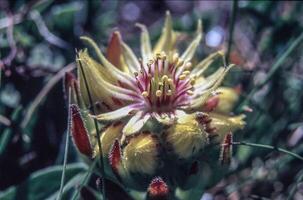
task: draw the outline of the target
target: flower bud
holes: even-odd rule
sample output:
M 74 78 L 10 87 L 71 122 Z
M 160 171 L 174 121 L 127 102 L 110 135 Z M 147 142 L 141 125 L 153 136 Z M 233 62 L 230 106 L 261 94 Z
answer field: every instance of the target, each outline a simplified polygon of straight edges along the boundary
M 71 104 L 70 107 L 70 120 L 71 134 L 75 145 L 79 151 L 81 153 L 89 157 L 93 156 L 92 155 L 92 149 L 88 133 L 81 115 L 79 107 L 75 104 Z
M 225 87 L 220 87 L 215 91 L 218 93 L 219 101 L 217 106 L 215 109 L 215 111 L 223 113 L 230 113 L 232 110 L 236 102 L 238 101 L 239 97 L 239 93 L 236 89 Z
M 200 151 L 204 147 L 208 144 L 208 134 L 205 129 L 205 125 L 208 121 L 199 120 L 205 117 L 203 116 L 199 116 L 196 114 L 180 114 L 176 123 L 169 128 L 165 134 L 165 139 L 168 144 L 171 145 L 175 153 L 181 158 L 188 158 Z
M 158 140 L 155 136 L 148 132 L 144 132 L 137 135 L 129 139 L 129 140 L 123 150 L 123 161 L 125 169 L 131 172 L 137 173 L 152 174 L 155 172 L 157 165 L 159 150 L 159 145 Z
M 103 154 L 104 157 L 107 157 L 110 151 L 111 147 L 115 140 L 116 139 L 120 139 L 122 135 L 122 130 L 124 126 L 125 125 L 121 122 L 119 121 L 114 123 L 109 126 L 107 126 L 101 134 L 101 142 Z M 94 154 L 93 156 L 95 157 L 99 155 L 100 155 L 99 148 L 99 146 L 97 142 L 97 138 L 95 136 L 94 149 Z
M 207 111 L 205 112 L 210 112 L 214 110 L 219 104 L 219 96 L 215 95 L 217 96 L 213 96 L 209 98 L 203 106 L 203 110 Z
M 220 160 L 221 164 L 223 165 L 230 164 L 232 156 L 232 144 L 233 142 L 232 137 L 232 133 L 227 133 L 229 134 L 226 134 L 223 141 L 221 145 Z
M 168 200 L 169 198 L 169 189 L 167 185 L 163 180 L 161 177 L 155 177 L 151 182 L 147 190 L 147 200 Z
M 119 172 L 123 166 L 122 167 L 121 156 L 121 151 L 120 144 L 118 140 L 119 139 L 115 139 L 114 143 L 112 145 L 109 155 L 109 163 L 114 173 L 119 180 L 121 180 L 121 178 L 119 174 Z

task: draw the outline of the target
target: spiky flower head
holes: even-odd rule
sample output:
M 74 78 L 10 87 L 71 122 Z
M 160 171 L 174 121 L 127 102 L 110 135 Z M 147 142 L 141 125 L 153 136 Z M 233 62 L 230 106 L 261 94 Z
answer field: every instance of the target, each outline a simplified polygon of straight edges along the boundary
M 94 50 L 98 60 L 93 59 L 85 49 L 77 52 L 78 76 L 79 87 L 73 86 L 78 102 L 83 110 L 89 109 L 95 112 L 83 114 L 88 125 L 89 141 L 93 147 L 93 157 L 100 155 L 100 147 L 96 141 L 100 139 L 103 156 L 112 170 L 109 176 L 114 175 L 124 186 L 146 190 L 150 181 L 155 177 L 160 176 L 167 180 L 173 177 L 192 177 L 192 166 L 196 166 L 195 174 L 201 174 L 198 169 L 203 169 L 201 158 L 210 152 L 204 150 L 210 146 L 221 143 L 218 147 L 227 148 L 231 140 L 231 132 L 244 127 L 244 115 L 230 116 L 232 109 L 238 98 L 238 91 L 231 88 L 220 87 L 225 76 L 234 65 L 225 66 L 222 61 L 224 57 L 223 51 L 215 52 L 200 62 L 196 62 L 195 53 L 202 39 L 202 22 L 198 21 L 194 38 L 182 53 L 176 47 L 178 33 L 172 29 L 172 20 L 169 12 L 167 12 L 162 33 L 157 43 L 152 47 L 147 29 L 143 24 L 137 24 L 141 31 L 141 54 L 138 58 L 132 50 L 123 40 L 119 32 L 115 31 L 111 36 L 105 57 L 94 41 L 87 37 L 80 38 Z M 155 183 L 160 183 L 169 191 L 173 193 L 176 189 L 178 181 L 162 184 L 163 180 L 154 179 L 149 187 L 148 194 L 154 194 Z M 104 125 L 99 138 L 97 133 L 91 127 L 93 118 Z M 205 72 L 209 66 L 221 60 L 221 65 L 212 74 L 205 76 Z M 218 163 L 219 157 L 219 151 L 217 156 L 206 162 Z M 183 183 L 190 182 L 182 179 Z M 168 170 L 175 167 L 175 170 Z M 225 153 L 225 157 L 229 154 Z

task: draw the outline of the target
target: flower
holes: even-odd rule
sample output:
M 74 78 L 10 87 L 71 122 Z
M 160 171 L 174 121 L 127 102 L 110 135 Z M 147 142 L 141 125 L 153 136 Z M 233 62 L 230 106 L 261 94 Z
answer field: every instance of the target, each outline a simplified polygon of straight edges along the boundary
M 215 94 L 215 90 L 218 88 L 226 74 L 233 65 L 219 67 L 216 72 L 211 75 L 206 77 L 202 76 L 203 72 L 218 58 L 224 56 L 221 51 L 213 53 L 208 57 L 197 64 L 192 63 L 195 52 L 199 45 L 202 37 L 202 25 L 200 19 L 198 22 L 196 36 L 183 53 L 179 54 L 175 46 L 177 34 L 172 28 L 172 20 L 169 12 L 167 12 L 164 26 L 161 37 L 152 50 L 147 29 L 143 24 L 136 24 L 141 30 L 141 57 L 143 58 L 138 59 L 133 52 L 122 40 L 119 32 L 115 32 L 111 39 L 106 58 L 91 39 L 84 37 L 81 38 L 90 44 L 96 51 L 101 64 L 97 62 L 90 57 L 86 51 L 79 51 L 78 64 L 83 65 L 83 70 L 88 80 L 88 86 L 92 92 L 92 97 L 99 114 L 94 117 L 102 122 L 126 119 L 127 122 L 122 130 L 123 138 L 139 132 L 146 123 L 152 118 L 156 119 L 160 124 L 172 124 L 175 120 L 179 111 L 190 113 L 201 110 L 205 102 Z M 83 72 L 79 70 L 80 87 L 81 91 L 85 89 Z M 82 92 L 86 102 L 88 102 L 88 97 Z
M 224 59 L 224 53 L 220 51 L 213 53 L 200 62 L 196 62 L 194 55 L 200 43 L 202 36 L 202 22 L 198 21 L 195 37 L 183 53 L 179 53 L 176 45 L 178 33 L 172 29 L 172 20 L 169 12 L 167 12 L 161 36 L 153 48 L 150 42 L 149 35 L 146 27 L 141 24 L 136 24 L 141 30 L 141 55 L 139 59 L 123 40 L 119 32 L 115 31 L 110 38 L 105 57 L 94 41 L 87 37 L 80 37 L 94 50 L 98 60 L 93 59 L 86 49 L 77 52 L 78 82 L 71 76 L 67 76 L 67 87 L 71 92 L 71 104 L 78 104 L 81 111 L 77 110 L 82 120 L 74 120 L 74 133 L 78 133 L 77 127 L 86 130 L 72 136 L 81 139 L 82 144 L 75 139 L 75 144 L 82 154 L 98 158 L 102 149 L 102 159 L 104 159 L 105 176 L 132 191 L 146 191 L 146 199 L 169 199 L 171 195 L 179 199 L 183 199 L 191 193 L 191 189 L 195 187 L 199 190 L 208 184 L 202 182 L 216 182 L 217 178 L 211 176 L 219 177 L 225 173 L 218 161 L 222 164 L 228 164 L 232 159 L 233 132 L 245 126 L 245 114 L 233 115 L 232 110 L 239 97 L 239 90 L 221 86 L 221 82 L 233 65 L 225 66 L 222 61 L 222 66 L 218 67 L 215 72 L 206 77 L 205 72 L 209 66 L 217 64 L 219 59 Z M 94 123 L 103 127 L 98 135 Z

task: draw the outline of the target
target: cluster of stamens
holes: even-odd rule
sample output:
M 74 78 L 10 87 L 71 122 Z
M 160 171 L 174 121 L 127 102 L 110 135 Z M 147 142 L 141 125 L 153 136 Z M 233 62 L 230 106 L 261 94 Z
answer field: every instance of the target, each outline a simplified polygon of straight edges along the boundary
M 169 60 L 164 52 L 163 52 L 160 54 L 156 54 L 155 58 L 151 60 L 144 66 L 143 62 L 140 60 L 141 68 L 140 73 L 136 72 L 134 74 L 136 79 L 137 85 L 140 91 L 142 96 L 151 109 L 159 111 L 159 110 L 164 111 L 170 109 L 174 107 L 185 105 L 188 101 L 188 96 L 191 96 L 193 93 L 193 86 L 195 82 L 195 77 L 190 77 L 190 72 L 192 65 L 189 61 L 185 63 L 176 52 Z

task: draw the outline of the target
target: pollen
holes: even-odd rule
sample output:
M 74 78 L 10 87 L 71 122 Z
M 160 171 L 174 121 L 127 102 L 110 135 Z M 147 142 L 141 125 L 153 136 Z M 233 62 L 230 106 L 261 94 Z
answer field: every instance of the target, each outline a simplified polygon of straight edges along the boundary
M 162 113 L 170 110 L 174 110 L 180 104 L 186 104 L 190 97 L 194 92 L 190 90 L 195 81 L 190 77 L 192 64 L 191 62 L 184 62 L 184 60 L 179 57 L 178 53 L 174 53 L 173 55 L 167 56 L 165 52 L 161 52 L 154 55 L 154 57 L 144 64 L 141 60 L 140 64 L 142 69 L 138 72 L 134 72 L 134 74 L 137 86 L 140 91 L 144 101 L 148 107 L 154 112 L 158 112 Z
M 148 92 L 146 91 L 144 91 L 140 94 L 144 97 L 148 97 Z

